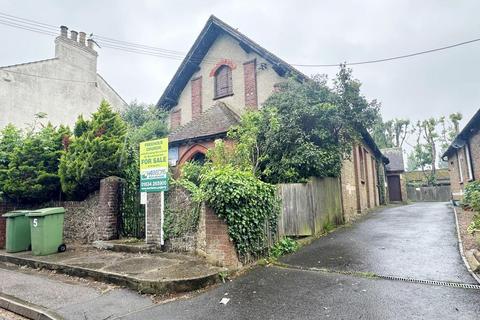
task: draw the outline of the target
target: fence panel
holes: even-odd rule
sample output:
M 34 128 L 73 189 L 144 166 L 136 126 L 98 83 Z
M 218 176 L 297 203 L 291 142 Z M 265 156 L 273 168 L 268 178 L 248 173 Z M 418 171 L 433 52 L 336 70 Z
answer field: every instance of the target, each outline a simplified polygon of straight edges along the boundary
M 421 201 L 430 202 L 445 202 L 450 201 L 451 197 L 451 191 L 450 186 L 441 186 L 423 187 L 419 187 L 407 186 L 407 194 L 408 200 L 415 202 L 423 202 Z
M 282 184 L 278 185 L 278 192 L 279 196 L 282 201 L 282 211 L 279 219 L 278 228 L 278 236 L 307 236 L 317 234 L 323 231 L 324 223 L 329 222 L 334 224 L 343 223 L 343 217 L 341 199 L 341 188 L 339 179 L 335 178 L 313 178 L 307 183 L 303 183 Z

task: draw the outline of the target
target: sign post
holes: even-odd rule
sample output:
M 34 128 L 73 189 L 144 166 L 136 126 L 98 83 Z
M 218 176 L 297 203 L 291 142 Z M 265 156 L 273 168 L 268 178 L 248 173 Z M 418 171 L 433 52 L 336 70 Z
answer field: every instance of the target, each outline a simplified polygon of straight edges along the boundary
M 153 140 L 140 143 L 140 193 L 156 193 L 160 192 L 160 226 L 159 235 L 160 245 L 164 245 L 164 236 L 163 232 L 164 218 L 164 192 L 168 190 L 168 138 L 162 138 L 164 139 Z M 142 202 L 146 202 L 146 240 L 148 242 L 147 236 L 148 234 L 147 230 L 148 226 L 147 219 L 149 209 L 155 209 L 148 205 L 148 196 L 146 201 L 142 195 Z

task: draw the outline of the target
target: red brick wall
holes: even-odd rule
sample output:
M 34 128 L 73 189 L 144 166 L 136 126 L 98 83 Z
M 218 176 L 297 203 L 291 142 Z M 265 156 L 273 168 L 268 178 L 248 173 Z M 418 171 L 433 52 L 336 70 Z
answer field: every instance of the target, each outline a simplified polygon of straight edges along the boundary
M 480 131 L 472 135 L 472 136 L 469 141 L 470 152 L 471 156 L 473 171 L 473 175 L 475 180 L 479 180 L 480 178 Z
M 120 198 L 123 181 L 121 178 L 115 177 L 109 177 L 101 180 L 100 185 L 98 211 L 95 224 L 98 234 L 98 240 L 108 240 L 117 239 L 119 235 L 119 226 Z
M 173 130 L 180 126 L 181 124 L 181 111 L 180 109 L 170 113 L 170 129 Z
M 198 117 L 202 112 L 202 77 L 197 77 L 199 78 L 192 79 L 191 82 L 191 95 L 192 115 L 192 119 L 194 119 Z
M 12 204 L 5 202 L 0 202 L 0 248 L 1 249 L 5 247 L 6 235 L 6 219 L 2 217 L 1 216 L 2 215 L 7 212 L 15 209 L 15 208 Z
M 244 78 L 245 106 L 252 108 L 257 108 L 258 104 L 257 93 L 256 67 L 256 60 L 254 60 L 247 62 L 243 64 L 244 68 Z
M 208 257 L 217 261 L 217 263 L 223 266 L 231 266 L 235 267 L 238 266 L 238 260 L 235 247 L 228 234 L 228 228 L 225 222 L 217 216 L 211 208 L 205 206 L 205 234 L 206 246 L 205 250 Z

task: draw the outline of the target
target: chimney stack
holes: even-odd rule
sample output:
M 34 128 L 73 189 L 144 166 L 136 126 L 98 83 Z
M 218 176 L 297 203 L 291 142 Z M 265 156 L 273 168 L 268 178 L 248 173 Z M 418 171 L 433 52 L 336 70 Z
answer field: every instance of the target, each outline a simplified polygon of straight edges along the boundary
M 88 48 L 93 49 L 94 40 L 93 39 L 89 39 L 87 40 Z
M 79 41 L 77 40 L 78 34 L 78 32 L 73 30 L 71 30 L 71 40 L 75 41 L 75 42 Z
M 86 37 L 86 33 L 84 32 L 80 32 L 79 35 L 79 43 L 84 46 L 86 45 L 85 41 Z
M 61 27 L 60 25 L 60 35 L 63 37 L 67 38 L 68 27 L 62 25 Z

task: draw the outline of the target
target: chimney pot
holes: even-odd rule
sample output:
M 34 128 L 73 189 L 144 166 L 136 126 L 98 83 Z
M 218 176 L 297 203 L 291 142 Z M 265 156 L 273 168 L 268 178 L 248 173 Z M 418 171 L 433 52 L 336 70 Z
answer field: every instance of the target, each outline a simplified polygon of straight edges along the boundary
M 79 41 L 77 40 L 78 34 L 78 32 L 73 30 L 71 30 L 71 40 L 75 41 L 75 42 Z
M 86 33 L 84 32 L 80 32 L 79 35 L 79 43 L 84 46 L 85 46 Z
M 60 34 L 61 36 L 66 38 L 67 37 L 68 27 L 66 26 L 62 26 L 64 25 L 60 26 Z
M 89 39 L 87 40 L 88 48 L 93 49 L 93 47 L 94 41 L 91 39 Z

